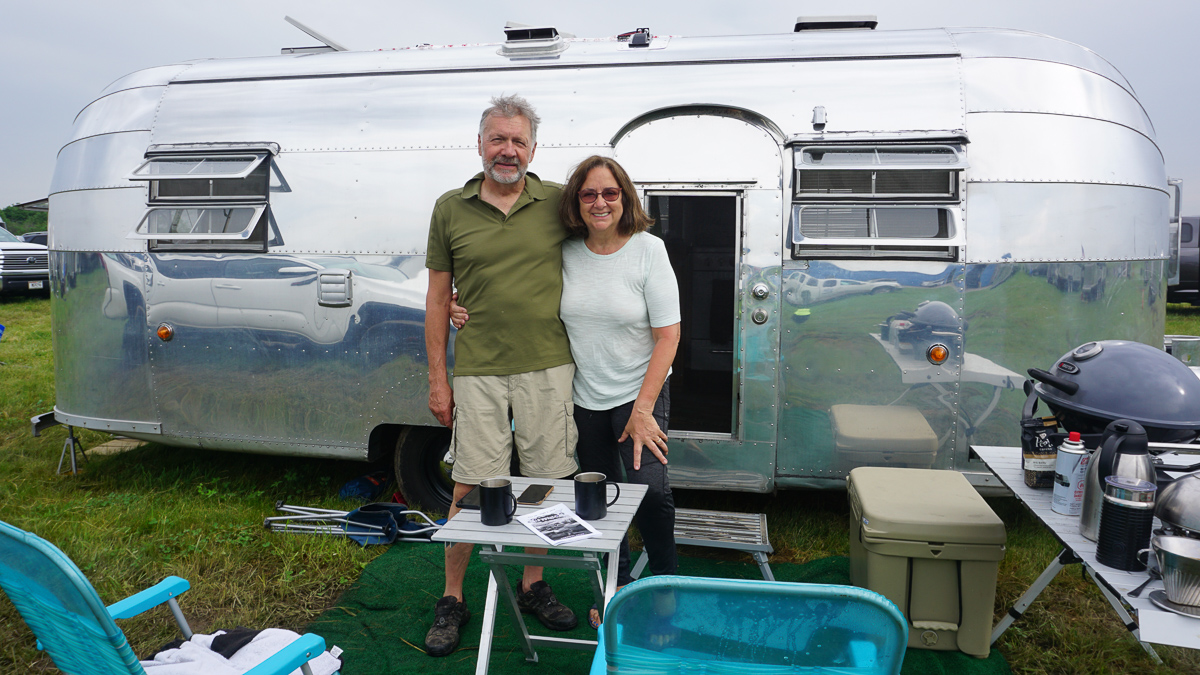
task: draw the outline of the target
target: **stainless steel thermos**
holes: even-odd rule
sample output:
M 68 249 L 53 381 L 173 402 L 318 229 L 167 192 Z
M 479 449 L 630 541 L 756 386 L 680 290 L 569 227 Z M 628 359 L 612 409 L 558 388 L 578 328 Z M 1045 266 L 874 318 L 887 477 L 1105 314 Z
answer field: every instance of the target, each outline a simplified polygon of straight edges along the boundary
M 1080 526 L 1081 535 L 1095 542 L 1098 537 L 1104 491 L 1104 479 L 1110 476 L 1142 480 L 1154 484 L 1157 479 L 1148 450 L 1148 438 L 1145 430 L 1139 423 L 1126 419 L 1119 419 L 1110 423 L 1103 433 L 1100 447 L 1089 458 L 1085 481 Z
M 1106 485 L 1103 496 L 1096 554 L 1097 562 L 1118 569 L 1128 571 L 1141 571 L 1147 567 L 1137 557 L 1139 551 L 1149 547 L 1155 503 L 1156 486 L 1153 482 L 1120 476 L 1110 476 L 1105 479 Z

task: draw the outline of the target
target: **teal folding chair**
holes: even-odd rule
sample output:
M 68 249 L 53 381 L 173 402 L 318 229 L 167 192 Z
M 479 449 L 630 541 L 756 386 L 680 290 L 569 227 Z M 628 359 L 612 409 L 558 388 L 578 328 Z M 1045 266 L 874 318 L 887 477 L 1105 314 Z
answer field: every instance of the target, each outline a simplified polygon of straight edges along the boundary
M 852 586 L 664 576 L 657 576 L 629 584 L 613 598 L 606 611 L 591 671 L 592 675 L 619 673 L 662 675 L 670 673 L 704 674 L 789 675 L 808 672 L 828 674 L 889 675 L 899 674 L 907 643 L 908 625 L 899 609 L 882 595 Z
M 177 604 L 176 597 L 191 587 L 187 581 L 178 577 L 169 577 L 156 585 L 106 608 L 94 589 L 75 564 L 55 546 L 37 536 L 0 521 L 0 585 L 37 638 L 39 648 L 45 650 L 60 670 L 68 675 L 144 675 L 144 670 L 114 620 L 133 617 L 164 603 L 168 604 L 185 638 L 193 634 Z M 307 662 L 325 652 L 325 641 L 317 635 L 305 634 L 245 674 L 248 675 L 285 675 L 300 668 L 305 675 L 312 675 Z

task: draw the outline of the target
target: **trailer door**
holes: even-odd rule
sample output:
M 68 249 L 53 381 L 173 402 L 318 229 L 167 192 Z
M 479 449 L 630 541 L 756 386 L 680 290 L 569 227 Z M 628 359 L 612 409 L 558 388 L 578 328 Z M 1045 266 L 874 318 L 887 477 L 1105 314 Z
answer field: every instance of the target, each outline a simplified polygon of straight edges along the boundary
M 670 377 L 671 484 L 680 487 L 722 487 L 754 491 L 771 490 L 774 473 L 777 403 L 782 202 L 781 145 L 766 123 L 722 109 L 706 114 L 663 116 L 627 126 L 615 145 L 615 155 L 637 184 L 649 215 L 657 221 L 650 232 L 664 240 L 680 287 L 682 325 L 680 344 Z

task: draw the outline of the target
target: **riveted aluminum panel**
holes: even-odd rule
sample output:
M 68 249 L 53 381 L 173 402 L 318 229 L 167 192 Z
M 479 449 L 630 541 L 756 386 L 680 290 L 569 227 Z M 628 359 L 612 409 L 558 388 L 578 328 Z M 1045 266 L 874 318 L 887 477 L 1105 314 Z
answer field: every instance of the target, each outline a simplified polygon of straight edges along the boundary
M 119 188 L 130 187 L 131 183 L 127 178 L 128 174 L 140 164 L 149 142 L 150 134 L 144 130 L 91 136 L 69 143 L 60 150 L 51 183 L 50 194 L 73 190 Z
M 140 220 L 145 210 L 146 189 L 143 185 L 118 189 L 82 190 L 55 193 L 50 195 L 49 246 L 51 250 L 70 251 L 94 251 L 146 253 L 146 242 L 126 238 Z
M 1036 33 L 1008 30 L 988 29 L 952 28 L 947 30 L 961 52 L 963 59 L 998 57 L 1018 58 L 1059 63 L 1092 71 L 1115 82 L 1132 94 L 1133 88 L 1119 71 L 1109 62 L 1089 49 L 1067 41 Z
M 66 414 L 95 419 L 153 423 L 158 421 L 154 410 L 147 350 L 148 335 L 143 295 L 144 258 L 135 255 L 51 250 L 50 254 L 52 299 L 51 308 L 56 387 L 56 408 Z
M 287 186 L 286 190 L 273 190 L 270 194 L 270 208 L 283 245 L 271 246 L 271 252 L 424 254 L 426 248 L 430 215 L 435 199 L 444 192 L 462 184 L 482 168 L 477 153 L 474 148 L 439 151 L 332 152 L 282 153 L 275 161 L 275 168 Z M 540 175 L 541 162 L 536 160 L 530 168 Z
M 153 122 L 157 106 L 165 87 L 144 87 L 119 92 L 98 99 L 82 110 L 76 118 L 70 142 L 91 136 L 115 132 L 136 131 L 150 131 Z
M 102 97 L 121 91 L 143 87 L 149 87 L 162 86 L 167 84 L 189 68 L 192 64 L 173 64 L 153 67 L 133 72 L 116 80 L 103 89 L 100 95 Z
M 958 399 L 955 395 L 962 370 L 962 328 L 941 328 L 936 336 L 899 337 L 893 324 L 890 335 L 880 328 L 927 301 L 943 302 L 962 317 L 963 266 L 929 261 L 812 261 L 806 266 L 796 260 L 784 265 L 781 318 L 781 400 L 777 473 L 782 476 L 841 478 L 863 458 L 853 447 L 839 451 L 829 412 L 834 405 L 905 406 L 921 413 L 938 443 L 937 451 L 915 459 L 916 465 L 945 469 L 953 465 Z M 922 356 L 931 342 L 940 342 L 950 348 L 950 359 L 940 367 L 931 366 Z M 876 463 L 910 466 L 914 463 L 881 456 Z
M 310 443 L 301 443 L 284 439 L 267 441 L 231 436 L 205 437 L 156 435 L 124 431 L 122 435 L 151 442 L 167 444 L 177 447 L 244 452 L 266 455 L 321 458 L 365 461 L 369 458 L 366 446 Z
M 1149 187 L 1166 193 L 1166 178 L 1162 155 L 1151 139 L 1129 128 L 1094 119 L 1056 115 L 1009 113 L 971 113 L 966 116 L 967 130 L 972 142 L 968 150 L 971 167 L 966 173 L 969 182 L 1046 182 L 1087 183 Z
M 283 182 L 270 192 L 270 209 L 282 243 L 271 243 L 272 253 L 371 254 L 424 255 L 426 248 L 430 215 L 434 201 L 443 193 L 460 186 L 482 169 L 476 147 L 438 150 L 397 150 L 373 152 L 285 152 L 275 159 L 275 169 Z M 611 154 L 611 148 L 540 148 L 529 168 L 543 180 L 562 183 L 573 166 L 591 153 Z
M 1100 119 L 1128 127 L 1154 139 L 1154 128 L 1142 106 L 1131 93 L 1111 80 L 1089 71 L 1072 66 L 1042 61 L 996 58 L 992 59 L 963 59 L 962 66 L 964 94 L 967 112 L 1034 112 Z
M 512 59 L 498 54 L 499 44 L 454 45 L 369 52 L 339 52 L 300 56 L 293 55 L 265 58 L 225 59 L 199 62 L 175 79 L 180 82 L 248 78 L 300 77 L 316 75 L 365 74 L 461 69 L 573 68 L 597 64 L 625 64 L 778 59 L 887 58 L 908 56 L 957 55 L 957 48 L 941 28 L 903 31 L 858 31 L 790 33 L 748 36 L 700 37 L 673 36 L 665 49 L 633 50 L 612 38 L 566 39 L 567 50 L 552 59 Z
M 556 146 L 597 146 L 609 144 L 620 128 L 650 112 L 681 106 L 729 106 L 752 112 L 774 123 L 787 134 L 811 131 L 811 111 L 816 104 L 825 106 L 830 116 L 826 131 L 865 130 L 961 129 L 963 122 L 957 58 L 888 61 L 671 65 L 638 69 L 608 68 L 589 70 L 518 70 L 495 73 L 433 74 L 171 85 L 163 98 L 153 135 L 153 143 L 226 142 L 278 142 L 283 151 L 352 151 L 408 149 L 475 149 L 479 114 L 498 91 L 518 92 L 535 105 L 544 121 L 538 132 L 539 151 Z M 628 87 L 642 80 L 648 84 L 666 81 L 689 82 L 688 87 L 640 87 L 638 96 L 616 97 L 606 102 L 603 114 L 581 114 L 580 99 L 591 88 Z
M 972 183 L 967 184 L 967 232 L 966 261 L 973 262 L 1086 261 L 1091 260 L 1140 260 L 1168 257 L 1168 199 L 1166 194 L 1155 189 L 1110 185 L 1015 183 Z
M 1133 340 L 1161 348 L 1164 322 L 1165 261 L 1149 261 L 968 264 L 963 317 L 970 323 L 966 336 L 967 351 L 1024 376 L 1027 368 L 1048 368 L 1064 354 L 1087 341 L 1112 339 Z M 1019 446 L 1019 421 L 1025 397 L 1019 380 L 1011 387 L 964 381 L 960 392 L 960 408 L 968 414 L 959 415 L 957 465 L 962 469 L 966 458 L 966 444 Z M 997 403 L 989 416 L 981 415 L 995 398 Z
M 752 187 L 782 190 L 781 156 L 778 144 L 769 133 L 737 119 L 715 116 L 688 115 L 657 120 L 637 127 L 622 138 L 613 155 L 638 183 L 740 183 Z M 724 152 L 716 148 L 738 148 L 739 152 Z
M 278 448 L 288 444 L 353 447 L 364 453 L 371 428 L 378 422 L 434 424 L 428 411 L 414 405 L 411 392 L 402 393 L 403 409 L 387 409 L 396 400 L 395 383 L 416 380 L 426 367 L 424 348 L 424 298 L 428 280 L 421 256 L 311 256 L 243 254 L 153 254 L 148 258 L 153 280 L 146 295 L 146 321 L 150 327 L 165 322 L 175 327 L 175 337 L 168 343 L 151 336 L 149 350 L 155 398 L 164 436 L 229 444 L 247 440 Z M 353 303 L 345 308 L 318 305 L 317 272 L 332 268 L 353 270 Z

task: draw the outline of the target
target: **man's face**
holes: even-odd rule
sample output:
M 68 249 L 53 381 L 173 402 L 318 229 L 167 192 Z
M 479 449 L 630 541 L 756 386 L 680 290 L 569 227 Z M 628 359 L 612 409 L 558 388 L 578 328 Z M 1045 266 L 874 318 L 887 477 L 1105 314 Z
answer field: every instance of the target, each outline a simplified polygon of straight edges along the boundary
M 529 120 L 521 115 L 510 118 L 492 115 L 488 118 L 484 126 L 483 134 L 479 136 L 479 153 L 482 158 L 485 175 L 498 183 L 508 185 L 519 182 L 524 176 L 529 163 L 533 158 L 536 146 L 531 139 L 531 126 Z

